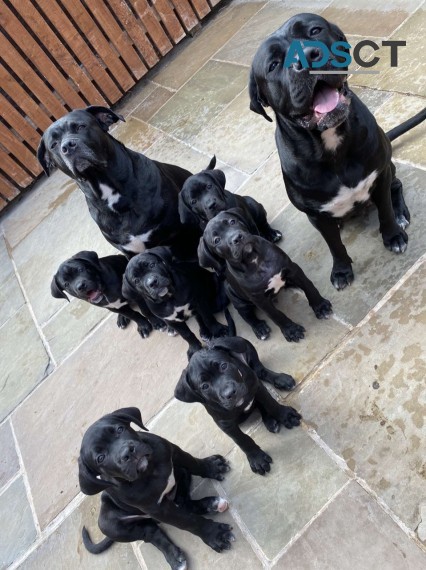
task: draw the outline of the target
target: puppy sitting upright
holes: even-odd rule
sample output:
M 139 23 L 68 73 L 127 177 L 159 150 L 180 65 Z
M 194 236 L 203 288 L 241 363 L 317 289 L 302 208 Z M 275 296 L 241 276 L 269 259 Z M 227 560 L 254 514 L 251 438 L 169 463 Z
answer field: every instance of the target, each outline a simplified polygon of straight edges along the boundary
M 173 258 L 170 248 L 162 247 L 156 247 L 131 259 L 126 269 L 122 289 L 124 297 L 130 301 L 146 305 L 153 314 L 169 323 L 189 344 L 188 359 L 197 350 L 201 348 L 201 343 L 189 328 L 186 322 L 193 314 L 196 318 L 200 328 L 201 337 L 207 339 L 227 334 L 228 328 L 216 321 L 213 314 L 224 309 L 228 301 L 217 279 L 210 273 L 199 267 L 198 263 L 180 261 Z
M 191 475 L 222 480 L 230 465 L 219 454 L 199 460 L 166 440 L 156 435 L 136 431 L 130 426 L 132 422 L 145 431 L 140 412 L 137 408 L 130 407 L 117 410 L 104 416 L 90 426 L 84 435 L 78 460 L 80 488 L 84 494 L 93 495 L 102 492 L 99 527 L 107 538 L 97 544 L 93 544 L 85 527 L 82 532 L 84 545 L 91 553 L 98 554 L 110 547 L 115 542 L 129 542 L 140 540 L 151 543 L 161 551 L 173 570 L 186 570 L 186 555 L 172 542 L 159 526 L 158 522 L 164 522 L 197 535 L 209 546 L 218 552 L 229 549 L 234 538 L 229 525 L 216 522 L 198 515 L 225 511 L 228 506 L 227 501 L 219 497 L 208 497 L 193 501 L 190 496 Z
M 153 328 L 163 331 L 166 327 L 165 323 L 153 315 L 144 306 L 143 311 L 145 315 L 149 316 L 149 320 L 136 311 L 132 309 L 127 300 L 122 296 L 122 282 L 128 259 L 122 255 L 113 255 L 99 258 L 95 251 L 81 251 L 65 261 L 60 265 L 51 282 L 51 293 L 53 297 L 68 299 L 66 293 L 81 300 L 87 301 L 93 305 L 105 308 L 114 313 L 118 313 L 117 324 L 120 328 L 126 328 L 131 319 L 136 322 L 139 334 L 144 338 L 148 337 Z
M 270 470 L 271 457 L 266 453 L 247 435 L 242 432 L 239 426 L 256 408 L 260 411 L 264 424 L 270 432 L 278 432 L 281 424 L 290 429 L 300 424 L 300 416 L 297 411 L 290 407 L 278 404 L 261 383 L 260 379 L 273 384 L 277 387 L 289 390 L 295 386 L 294 378 L 286 374 L 278 374 L 267 369 L 263 366 L 253 345 L 242 337 L 230 337 L 216 340 L 209 344 L 209 347 L 195 353 L 180 378 L 175 390 L 175 398 L 185 402 L 200 402 L 216 423 L 242 450 L 247 456 L 251 469 L 256 473 L 263 475 Z
M 257 229 L 257 233 L 269 241 L 276 243 L 283 237 L 281 232 L 272 228 L 267 221 L 267 215 L 263 206 L 251 197 L 236 195 L 225 189 L 226 179 L 224 172 L 214 168 L 216 164 L 216 157 L 214 156 L 206 169 L 186 179 L 179 195 L 179 209 L 180 219 L 182 223 L 196 226 L 200 231 L 200 236 L 209 221 L 220 212 L 231 208 L 238 207 L 243 211 L 246 219 L 250 219 L 252 223 Z
M 257 338 L 264 340 L 269 337 L 270 329 L 266 322 L 257 318 L 256 307 L 264 311 L 279 327 L 287 341 L 297 342 L 304 337 L 304 327 L 291 321 L 286 315 L 274 306 L 273 299 L 283 287 L 297 287 L 303 290 L 317 318 L 328 318 L 332 311 L 331 303 L 322 297 L 311 281 L 306 276 L 301 268 L 296 264 L 277 246 L 258 236 L 251 234 L 242 211 L 236 208 L 220 213 L 208 223 L 199 244 L 198 253 L 201 267 L 214 269 L 219 274 L 224 274 L 227 282 L 227 293 L 240 315 L 252 328 Z

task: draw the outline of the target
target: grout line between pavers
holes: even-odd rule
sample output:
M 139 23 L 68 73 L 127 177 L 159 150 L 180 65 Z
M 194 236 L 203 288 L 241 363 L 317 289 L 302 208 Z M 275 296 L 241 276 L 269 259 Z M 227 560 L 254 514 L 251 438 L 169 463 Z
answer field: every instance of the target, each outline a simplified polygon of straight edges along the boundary
M 302 537 L 315 521 L 327 510 L 330 505 L 346 488 L 351 482 L 351 479 L 348 479 L 342 486 L 341 488 L 336 491 L 318 511 L 290 540 L 285 546 L 274 558 L 271 562 L 271 567 L 273 567 L 288 551 L 297 541 L 298 539 Z
M 131 543 L 131 546 L 136 559 L 140 566 L 143 570 L 149 570 L 147 565 L 146 564 L 142 554 L 140 550 L 140 544 L 144 542 L 142 541 L 135 541 Z
M 392 157 L 392 161 L 395 163 L 408 166 L 412 168 L 414 168 L 419 169 L 423 171 L 426 171 L 426 166 L 419 164 L 413 163 L 409 160 Z

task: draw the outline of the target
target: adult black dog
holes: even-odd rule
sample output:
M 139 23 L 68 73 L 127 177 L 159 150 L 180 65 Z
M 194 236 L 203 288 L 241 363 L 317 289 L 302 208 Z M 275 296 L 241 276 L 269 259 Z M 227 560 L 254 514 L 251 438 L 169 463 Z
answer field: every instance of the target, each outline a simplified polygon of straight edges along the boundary
M 102 552 L 115 542 L 129 542 L 140 540 L 151 543 L 161 551 L 173 570 L 186 570 L 186 555 L 173 543 L 159 526 L 157 522 L 163 522 L 191 532 L 199 537 L 209 546 L 218 552 L 229 549 L 234 538 L 229 525 L 214 522 L 199 515 L 225 511 L 229 505 L 222 497 L 208 497 L 193 501 L 190 496 L 191 475 L 196 475 L 201 477 L 222 480 L 230 467 L 222 456 L 215 455 L 202 459 L 197 459 L 170 442 L 158 436 L 135 431 L 129 424 L 133 423 L 145 431 L 140 412 L 137 408 L 130 407 L 117 410 L 104 416 L 90 426 L 84 435 L 78 460 L 80 488 L 84 494 L 93 495 L 102 492 L 99 528 L 108 537 L 98 544 L 93 544 L 85 527 L 83 527 L 83 541 L 87 549 L 94 554 Z
M 279 388 L 290 390 L 296 385 L 294 379 L 286 374 L 279 374 L 265 368 L 259 359 L 257 352 L 251 343 L 240 337 L 230 337 L 216 340 L 206 348 L 194 354 L 182 374 L 175 390 L 175 398 L 185 402 L 200 402 L 216 423 L 242 450 L 247 456 L 251 469 L 256 473 L 263 475 L 270 470 L 271 457 L 266 453 L 247 435 L 242 432 L 239 426 L 256 408 L 260 411 L 264 423 L 268 430 L 275 433 L 279 431 L 281 424 L 290 429 L 300 424 L 301 417 L 295 409 L 278 404 L 261 383 L 260 379 L 270 383 Z
M 334 42 L 347 40 L 337 26 L 314 14 L 300 14 L 293 17 L 261 44 L 253 60 L 249 86 L 251 109 L 271 121 L 263 107 L 270 106 L 276 114 L 276 140 L 286 189 L 290 200 L 298 209 L 306 213 L 310 221 L 320 232 L 326 241 L 333 258 L 331 281 L 336 289 L 342 289 L 353 282 L 352 262 L 340 237 L 341 219 L 353 211 L 357 205 L 371 200 L 377 207 L 382 237 L 386 248 L 399 254 L 406 250 L 408 238 L 404 229 L 410 221 L 410 215 L 404 200 L 401 181 L 395 176 L 395 167 L 391 160 L 392 151 L 390 142 L 426 118 L 426 109 L 385 135 L 368 109 L 348 87 L 345 74 L 329 73 L 335 69 L 332 58 L 316 70 L 325 73 L 311 74 L 298 57 L 289 67 L 283 66 L 286 54 L 293 41 L 303 42 L 307 40 L 322 41 L 329 49 Z M 302 49 L 310 68 L 324 56 L 321 49 L 309 46 Z
M 108 133 L 110 126 L 124 118 L 105 107 L 91 106 L 85 109 L 75 110 L 56 121 L 45 131 L 39 146 L 37 156 L 47 175 L 55 166 L 75 180 L 85 196 L 90 214 L 107 240 L 115 247 L 128 256 L 143 252 L 147 248 L 167 243 L 188 252 L 189 257 L 197 245 L 180 223 L 178 211 L 178 194 L 184 182 L 192 173 L 177 166 L 155 161 L 126 147 Z
M 269 337 L 270 329 L 266 322 L 257 318 L 256 307 L 264 311 L 278 326 L 287 340 L 297 342 L 304 337 L 304 327 L 291 321 L 286 315 L 275 307 L 273 300 L 283 287 L 297 287 L 303 290 L 317 318 L 328 318 L 332 311 L 331 303 L 322 297 L 311 281 L 306 276 L 301 268 L 296 264 L 276 245 L 251 233 L 242 211 L 237 208 L 222 212 L 208 222 L 198 249 L 199 260 L 202 267 L 214 269 L 217 273 L 226 277 L 228 296 L 241 316 L 252 328 L 257 338 L 264 340 Z
M 253 224 L 257 228 L 259 235 L 274 243 L 279 241 L 283 237 L 281 232 L 272 228 L 267 221 L 267 215 L 264 207 L 251 197 L 237 195 L 225 189 L 226 179 L 224 172 L 214 168 L 216 164 L 216 157 L 214 156 L 205 170 L 193 175 L 186 180 L 179 195 L 179 209 L 180 219 L 183 224 L 192 225 L 198 228 L 202 234 L 209 220 L 222 211 L 237 207 L 244 211 L 245 219 L 251 219 Z
M 125 298 L 134 303 L 143 302 L 154 315 L 170 324 L 174 330 L 182 336 L 189 344 L 188 358 L 203 346 L 185 322 L 194 315 L 200 327 L 200 337 L 207 339 L 227 334 L 228 328 L 215 320 L 214 313 L 223 310 L 229 301 L 215 276 L 199 267 L 198 263 L 179 261 L 173 257 L 170 248 L 159 246 L 134 257 L 129 261 L 124 275 L 122 292 Z
M 150 313 L 146 306 L 142 309 L 147 318 L 133 309 L 122 293 L 122 281 L 128 261 L 124 255 L 113 255 L 99 258 L 95 251 L 82 251 L 61 263 L 51 282 L 51 293 L 53 297 L 69 299 L 66 294 L 88 302 L 96 306 L 105 308 L 114 313 L 118 313 L 117 324 L 120 328 L 126 328 L 131 319 L 136 322 L 138 331 L 142 338 L 147 338 L 153 328 L 164 331 L 168 326 L 162 321 Z

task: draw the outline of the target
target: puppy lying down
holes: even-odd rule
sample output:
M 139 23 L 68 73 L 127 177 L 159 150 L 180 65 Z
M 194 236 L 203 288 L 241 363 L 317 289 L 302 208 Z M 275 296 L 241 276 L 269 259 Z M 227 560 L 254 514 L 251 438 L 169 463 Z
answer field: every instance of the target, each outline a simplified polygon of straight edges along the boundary
M 281 389 L 291 390 L 295 385 L 294 378 L 284 373 L 279 374 L 265 368 L 260 361 L 256 350 L 250 342 L 240 337 L 235 336 L 214 340 L 209 346 L 195 353 L 182 373 L 175 390 L 175 397 L 184 402 L 200 402 L 218 426 L 239 446 L 246 455 L 253 472 L 263 475 L 269 471 L 272 458 L 259 447 L 250 436 L 243 433 L 239 426 L 255 409 L 259 410 L 266 428 L 273 433 L 278 432 L 282 424 L 289 429 L 299 425 L 301 417 L 297 411 L 291 407 L 280 405 L 269 393 L 260 380 L 268 382 Z
M 219 480 L 223 480 L 225 474 L 230 468 L 223 456 L 215 455 L 202 459 L 195 458 L 170 442 L 154 434 L 136 431 L 130 426 L 132 422 L 145 431 L 139 409 L 132 407 L 117 410 L 102 417 L 89 427 L 84 435 L 78 460 L 80 488 L 84 494 L 93 495 L 102 492 L 99 528 L 107 537 L 97 544 L 93 543 L 85 527 L 82 532 L 84 545 L 91 553 L 98 554 L 110 547 L 115 542 L 129 542 L 140 540 L 151 543 L 160 550 L 173 570 L 185 570 L 187 565 L 184 552 L 171 541 L 158 524 L 167 523 L 199 536 L 207 545 L 218 552 L 229 549 L 235 539 L 228 524 L 217 523 L 200 515 L 222 512 L 228 508 L 228 502 L 220 497 L 208 497 L 193 501 L 190 496 L 191 475 Z

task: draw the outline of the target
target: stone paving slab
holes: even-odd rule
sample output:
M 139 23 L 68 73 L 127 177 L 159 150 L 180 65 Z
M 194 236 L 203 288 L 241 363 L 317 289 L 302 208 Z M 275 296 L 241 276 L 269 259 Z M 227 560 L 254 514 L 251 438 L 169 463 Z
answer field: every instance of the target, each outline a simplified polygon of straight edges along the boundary
M 356 330 L 341 350 L 290 399 L 299 408 L 306 422 L 313 426 L 320 436 L 335 453 L 344 458 L 349 468 L 363 478 L 409 528 L 415 529 L 419 522 L 419 503 L 426 499 L 425 429 L 426 399 L 424 386 L 425 366 L 422 349 L 426 322 L 426 298 L 425 294 L 426 264 L 423 264 L 362 327 Z
M 19 461 L 15 448 L 15 444 L 9 420 L 0 426 L 0 447 L 1 451 L 0 462 L 0 489 L 14 477 L 20 470 Z
M 343 486 L 348 479 L 344 472 L 319 448 L 301 427 L 288 430 L 282 427 L 279 434 L 269 433 L 261 424 L 252 435 L 257 444 L 273 458 L 271 472 L 263 477 L 252 472 L 244 454 L 239 448 L 234 448 L 229 456 L 233 468 L 221 485 L 232 502 L 232 507 L 269 560 L 274 559 L 282 549 Z
M 294 570 L 328 570 L 332 569 L 347 570 L 366 570 L 372 568 L 382 568 L 388 570 L 419 570 L 426 566 L 426 556 L 383 511 L 379 506 L 358 484 L 353 482 L 348 485 L 313 523 L 273 568 L 283 570 L 290 568 Z
M 5 569 L 16 559 L 22 556 L 36 538 L 36 530 L 22 477 L 20 477 L 13 482 L 0 496 L 0 511 L 2 514 L 2 525 L 0 545 L 0 568 Z

